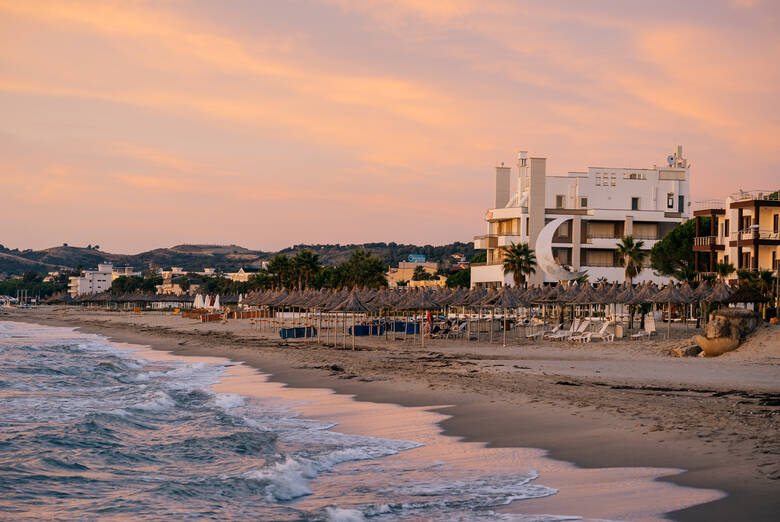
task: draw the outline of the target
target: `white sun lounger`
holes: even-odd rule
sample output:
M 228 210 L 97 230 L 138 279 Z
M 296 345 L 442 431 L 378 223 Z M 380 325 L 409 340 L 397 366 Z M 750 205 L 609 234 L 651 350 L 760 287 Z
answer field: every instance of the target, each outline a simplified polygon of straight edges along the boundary
M 572 341 L 580 341 L 584 338 L 591 323 L 590 319 L 582 322 L 577 330 L 569 336 L 567 340 Z
M 609 322 L 605 322 L 597 332 L 587 332 L 582 340 L 584 342 L 590 342 L 594 339 L 600 339 L 606 341 L 612 342 L 614 339 L 614 334 L 606 332 L 609 325 Z
M 562 323 L 551 329 L 547 329 L 542 326 L 538 327 L 537 331 L 531 333 L 526 335 L 526 339 L 534 339 L 534 340 L 542 338 L 543 339 L 547 337 L 548 335 L 557 333 L 562 326 Z
M 655 322 L 655 318 L 651 316 L 645 318 L 645 325 L 644 329 L 636 333 L 631 335 L 631 339 L 640 339 L 644 337 L 652 337 L 656 333 Z
M 559 340 L 566 339 L 576 332 L 580 324 L 580 318 L 576 318 L 572 324 L 569 330 L 560 331 L 556 333 L 549 336 L 548 337 L 549 340 Z

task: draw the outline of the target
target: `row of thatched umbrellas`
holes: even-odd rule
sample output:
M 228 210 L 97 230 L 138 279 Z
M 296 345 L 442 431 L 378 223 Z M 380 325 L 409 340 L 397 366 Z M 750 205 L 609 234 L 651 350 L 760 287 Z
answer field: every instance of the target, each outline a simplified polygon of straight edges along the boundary
M 565 305 L 640 305 L 648 303 L 666 304 L 670 309 L 672 304 L 758 302 L 764 300 L 761 295 L 745 288 L 734 288 L 721 281 L 712 286 L 704 282 L 694 289 L 686 283 L 679 286 L 669 284 L 662 288 L 649 282 L 642 285 L 614 284 L 577 284 L 522 288 L 504 287 L 498 289 L 398 288 L 338 290 L 306 290 L 298 291 L 272 290 L 258 291 L 242 296 L 223 296 L 220 303 L 227 305 L 240 303 L 246 306 L 270 309 L 273 317 L 273 310 L 297 309 L 306 313 L 319 312 L 322 321 L 322 312 L 351 314 L 353 325 L 353 346 L 355 334 L 354 326 L 356 314 L 367 315 L 385 312 L 421 312 L 447 310 L 453 308 L 472 309 L 490 309 L 491 315 L 497 310 L 503 310 L 505 343 L 507 311 L 541 305 L 543 312 L 546 306 L 561 307 Z M 192 302 L 195 296 L 160 295 L 137 293 L 116 296 L 106 293 L 81 296 L 74 303 L 109 303 Z M 346 315 L 344 315 L 344 332 L 346 344 Z M 422 334 L 422 316 L 420 316 L 420 330 Z M 424 345 L 424 334 L 420 339 Z
M 472 290 L 439 288 L 409 289 L 405 288 L 385 289 L 278 291 L 262 291 L 249 294 L 244 301 L 245 305 L 279 309 L 294 308 L 310 311 L 348 313 L 352 314 L 354 343 L 354 314 L 366 314 L 395 311 L 433 311 L 456 307 L 475 309 L 504 310 L 503 320 L 506 321 L 506 310 L 539 305 L 640 305 L 648 303 L 666 304 L 670 309 L 672 304 L 747 302 L 762 301 L 760 294 L 742 289 L 735 289 L 722 282 L 711 286 L 705 281 L 693 290 L 687 283 L 677 286 L 671 284 L 661 288 L 650 282 L 637 286 L 623 284 L 601 284 L 595 287 L 589 284 L 578 284 L 523 288 L 503 287 L 499 290 L 478 288 Z M 504 337 L 507 328 L 504 323 Z M 421 340 L 424 345 L 424 335 Z
M 499 290 L 482 288 L 466 289 L 430 288 L 409 289 L 405 288 L 381 289 L 278 291 L 267 290 L 250 293 L 242 300 L 240 295 L 227 295 L 219 297 L 222 304 L 242 304 L 253 306 L 295 307 L 331 311 L 373 312 L 385 309 L 398 310 L 430 310 L 448 307 L 514 308 L 546 304 L 618 304 L 635 305 L 649 303 L 699 303 L 759 302 L 765 300 L 758 293 L 742 288 L 733 288 L 722 281 L 711 287 L 706 281 L 693 290 L 687 282 L 679 286 L 667 285 L 661 288 L 652 283 L 636 286 L 615 283 L 611 285 L 601 284 L 595 287 L 589 284 L 578 284 L 523 288 L 503 287 Z M 195 295 L 153 294 L 139 292 L 117 295 L 105 293 L 85 294 L 69 301 L 76 303 L 105 303 L 194 302 Z M 342 310 L 346 306 L 356 310 Z
M 760 295 L 737 290 L 722 282 L 712 287 L 705 281 L 694 290 L 686 283 L 680 286 L 668 285 L 661 288 L 651 282 L 637 287 L 625 284 L 601 284 L 595 287 L 589 284 L 578 285 L 518 288 L 505 286 L 498 290 L 477 288 L 471 290 L 439 288 L 433 289 L 367 289 L 343 290 L 263 291 L 248 294 L 242 303 L 253 306 L 294 307 L 328 311 L 373 312 L 384 310 L 432 310 L 450 307 L 514 308 L 548 304 L 617 304 L 636 305 L 648 303 L 697 303 L 701 302 L 718 303 L 762 301 Z

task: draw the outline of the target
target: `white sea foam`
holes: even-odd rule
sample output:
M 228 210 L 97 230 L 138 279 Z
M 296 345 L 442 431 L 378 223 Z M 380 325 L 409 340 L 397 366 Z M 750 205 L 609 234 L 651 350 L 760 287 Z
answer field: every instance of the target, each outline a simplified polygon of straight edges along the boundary
M 353 509 L 344 509 L 336 507 L 326 507 L 325 510 L 326 520 L 329 522 L 361 522 L 365 521 L 365 517 L 361 511 Z
M 213 401 L 216 406 L 224 410 L 228 410 L 244 406 L 246 398 L 242 396 L 234 394 L 217 394 Z
M 145 401 L 132 406 L 132 408 L 140 410 L 157 412 L 169 409 L 176 405 L 175 401 L 168 394 L 161 390 L 158 390 L 153 393 L 152 397 Z
M 250 471 L 244 474 L 245 478 L 269 482 L 266 488 L 266 496 L 269 501 L 289 501 L 312 493 L 308 482 L 317 477 L 317 469 L 311 462 L 287 458 L 286 460 L 263 469 Z

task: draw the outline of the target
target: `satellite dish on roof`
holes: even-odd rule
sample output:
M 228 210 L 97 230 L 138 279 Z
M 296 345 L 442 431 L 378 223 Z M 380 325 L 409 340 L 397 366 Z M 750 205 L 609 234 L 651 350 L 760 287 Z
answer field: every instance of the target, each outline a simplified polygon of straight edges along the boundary
M 674 165 L 675 158 L 674 155 L 669 155 L 667 158 L 668 164 L 670 167 Z

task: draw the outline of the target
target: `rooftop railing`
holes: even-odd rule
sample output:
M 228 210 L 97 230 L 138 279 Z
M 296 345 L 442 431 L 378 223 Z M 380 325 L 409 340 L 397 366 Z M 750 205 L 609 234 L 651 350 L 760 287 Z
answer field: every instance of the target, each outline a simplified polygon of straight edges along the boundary
M 739 191 L 734 193 L 730 196 L 734 201 L 753 200 L 780 200 L 780 191 L 776 190 L 752 190 L 750 191 Z
M 702 200 L 693 202 L 692 206 L 694 211 L 708 210 L 713 209 L 725 209 L 725 200 L 709 199 L 707 200 Z

